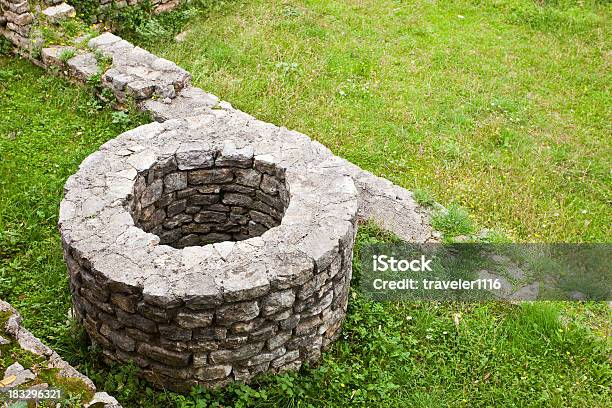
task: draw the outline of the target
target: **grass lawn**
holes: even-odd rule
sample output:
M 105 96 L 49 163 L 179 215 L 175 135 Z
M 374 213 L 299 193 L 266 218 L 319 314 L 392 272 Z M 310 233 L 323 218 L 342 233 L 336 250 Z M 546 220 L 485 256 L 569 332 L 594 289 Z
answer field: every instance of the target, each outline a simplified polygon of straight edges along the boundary
M 229 1 L 221 10 L 192 20 L 189 34 L 183 43 L 154 41 L 149 47 L 193 73 L 195 84 L 261 119 L 301 131 L 331 148 L 335 153 L 406 188 L 427 191 L 446 206 L 454 202 L 467 208 L 479 226 L 500 230 L 516 240 L 531 242 L 608 242 L 611 235 L 611 145 L 612 7 L 607 1 L 458 0 L 454 1 L 338 0 Z
M 590 6 L 580 13 L 562 5 L 540 9 L 527 2 L 466 3 L 378 1 L 230 2 L 224 10 L 194 20 L 186 43 L 156 45 L 157 50 L 193 72 L 196 83 L 260 118 L 303 131 L 351 160 L 402 185 L 430 191 L 444 204 L 455 201 L 469 208 L 479 225 L 501 229 L 523 241 L 610 241 L 610 154 L 609 49 L 609 8 Z M 319 365 L 293 374 L 261 379 L 251 386 L 235 384 L 221 393 L 195 389 L 189 396 L 151 390 L 129 366 L 102 367 L 97 351 L 88 347 L 82 332 L 68 317 L 70 297 L 56 224 L 63 183 L 85 157 L 106 140 L 143 121 L 135 116 L 130 125 L 94 100 L 89 91 L 48 75 L 26 62 L 0 57 L 0 296 L 22 311 L 26 326 L 128 407 L 280 406 L 285 407 L 351 406 L 430 407 L 546 406 L 604 407 L 611 406 L 611 311 L 605 303 L 542 303 L 515 305 L 500 303 L 374 303 L 352 290 L 348 316 L 341 337 Z M 360 230 L 356 253 L 363 243 L 394 240 L 371 225 Z M 359 278 L 359 264 L 355 264 L 355 283 Z
M 24 312 L 25 324 L 49 342 L 56 344 L 65 336 L 67 314 L 70 297 L 61 250 L 60 238 L 56 226 L 60 202 L 63 194 L 63 186 L 67 178 L 76 171 L 81 161 L 106 141 L 134 125 L 121 126 L 113 124 L 113 111 L 100 105 L 91 92 L 53 76 L 25 61 L 0 57 L 0 297 Z
M 608 357 L 611 350 L 609 339 L 610 312 L 606 304 L 581 304 L 543 303 L 518 306 L 499 303 L 467 304 L 442 303 L 383 304 L 367 301 L 354 290 L 342 337 L 325 356 L 322 364 L 299 373 L 261 379 L 251 386 L 233 385 L 223 392 L 196 390 L 189 396 L 153 391 L 142 381 L 137 379 L 133 367 L 102 367 L 97 351 L 88 347 L 82 332 L 68 317 L 70 302 L 67 280 L 56 224 L 63 183 L 85 156 L 106 140 L 121 132 L 126 125 L 113 124 L 112 111 L 99 106 L 88 91 L 51 76 L 23 61 L 3 58 L 0 62 L 0 184 L 0 297 L 14 304 L 25 316 L 25 325 L 95 381 L 99 387 L 115 394 L 126 407 L 282 406 L 291 407 L 326 406 L 417 406 L 428 407 L 451 406 L 576 406 L 609 407 L 612 371 Z M 363 243 L 392 239 L 370 225 L 360 230 L 357 251 Z M 359 267 L 356 263 L 355 274 L 359 278 Z

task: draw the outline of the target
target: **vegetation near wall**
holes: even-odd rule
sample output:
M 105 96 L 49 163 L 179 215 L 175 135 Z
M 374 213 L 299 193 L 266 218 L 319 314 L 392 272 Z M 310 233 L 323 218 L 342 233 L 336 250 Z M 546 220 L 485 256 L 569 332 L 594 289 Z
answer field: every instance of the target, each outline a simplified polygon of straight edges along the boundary
M 173 12 L 156 16 L 147 5 L 128 8 L 120 15 L 109 15 L 106 23 L 126 37 L 193 72 L 195 84 L 262 119 L 303 131 L 347 159 L 414 191 L 423 205 L 438 200 L 450 208 L 449 216 L 434 220 L 449 236 L 471 234 L 481 227 L 500 230 L 515 241 L 609 242 L 610 238 L 610 70 L 610 2 L 602 1 L 460 0 L 449 2 L 247 0 L 191 2 Z M 375 303 L 351 288 L 348 314 L 341 337 L 319 365 L 294 373 L 260 378 L 252 385 L 234 384 L 222 392 L 196 388 L 188 395 L 156 391 L 136 376 L 136 368 L 129 365 L 107 367 L 100 363 L 100 351 L 91 347 L 69 314 L 70 296 L 56 223 L 63 185 L 84 158 L 112 137 L 149 119 L 131 113 L 115 113 L 89 92 L 15 58 L 0 57 L 0 293 L 24 315 L 24 325 L 127 407 L 268 406 L 496 406 L 602 407 L 610 405 L 610 308 L 604 303 L 539 303 L 516 305 L 504 303 Z M 359 251 L 363 244 L 394 241 L 394 237 L 369 224 L 360 229 L 355 255 L 353 288 L 357 288 L 360 276 Z M 82 17 L 93 15 L 94 0 L 73 1 Z M 183 43 L 173 41 L 177 32 L 186 32 Z M 0 51 L 11 48 L 0 40 Z

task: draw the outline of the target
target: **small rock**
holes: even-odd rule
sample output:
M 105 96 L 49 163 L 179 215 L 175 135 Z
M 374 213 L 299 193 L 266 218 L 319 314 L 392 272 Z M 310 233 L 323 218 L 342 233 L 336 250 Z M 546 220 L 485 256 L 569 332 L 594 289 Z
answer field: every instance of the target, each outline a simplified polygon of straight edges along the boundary
M 86 408 L 116 408 L 121 407 L 116 399 L 105 392 L 97 392 L 89 403 L 84 406 Z
M 486 280 L 496 281 L 500 284 L 500 289 L 490 290 L 495 296 L 501 299 L 507 299 L 511 295 L 513 290 L 513 286 L 503 277 L 495 274 L 489 273 L 491 272 L 484 270 L 478 271 L 478 278 Z
M 97 60 L 93 53 L 83 53 L 85 54 L 80 54 L 70 59 L 67 63 L 74 76 L 78 79 L 82 81 L 86 81 L 94 76 L 98 73 L 99 69 Z
M 43 48 L 41 52 L 41 56 L 44 64 L 47 66 L 51 66 L 55 65 L 59 66 L 63 66 L 62 55 L 64 53 L 72 53 L 73 57 L 76 51 L 74 47 L 69 47 L 54 46 L 47 48 Z
M 190 31 L 191 30 L 187 30 L 180 33 L 175 36 L 175 41 L 179 43 L 185 41 L 186 37 L 189 35 Z
M 507 271 L 510 277 L 514 278 L 512 279 L 520 280 L 524 279 L 525 275 L 523 271 L 520 267 L 515 264 L 511 264 L 507 266 Z
M 66 3 L 62 3 L 56 6 L 49 7 L 42 11 L 42 12 L 50 22 L 56 23 L 62 20 L 75 17 L 76 15 L 76 10 L 71 6 Z
M 483 228 L 476 234 L 477 238 L 484 239 L 488 238 L 491 233 L 491 230 L 486 228 Z
M 214 156 L 212 152 L 208 151 L 201 145 L 197 143 L 182 144 L 176 153 L 176 158 L 179 170 L 188 170 L 206 168 L 211 168 L 214 164 Z
M 511 295 L 510 298 L 511 301 L 532 301 L 537 300 L 539 292 L 539 282 L 535 282 L 523 287 L 518 290 Z
M 16 377 L 13 381 L 6 385 L 7 387 L 12 388 L 19 386 L 27 382 L 35 379 L 36 377 L 29 369 L 25 369 L 20 363 L 16 362 L 8 367 L 5 372 L 3 381 L 12 376 Z

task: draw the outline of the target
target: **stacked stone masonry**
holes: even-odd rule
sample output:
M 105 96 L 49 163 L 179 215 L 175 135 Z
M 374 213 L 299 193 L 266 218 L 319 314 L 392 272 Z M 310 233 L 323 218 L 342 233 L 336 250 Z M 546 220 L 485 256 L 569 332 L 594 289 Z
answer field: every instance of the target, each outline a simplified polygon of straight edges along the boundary
M 319 164 L 321 149 L 300 136 L 231 111 L 213 110 L 196 121 L 174 120 L 147 125 L 124 134 L 106 144 L 82 164 L 78 173 L 68 180 L 60 212 L 60 226 L 76 312 L 90 336 L 101 346 L 108 359 L 122 362 L 133 361 L 142 368 L 142 374 L 154 384 L 178 391 L 188 391 L 193 385 L 218 386 L 236 380 L 247 381 L 260 372 L 274 373 L 298 368 L 305 362 L 315 362 L 338 335 L 346 312 L 358 208 L 357 191 L 351 178 Z
M 189 73 L 168 60 L 156 56 L 114 35 L 107 33 L 88 41 L 89 47 L 102 53 L 112 59 L 112 67 L 102 74 L 102 84 L 110 89 L 120 102 L 125 102 L 129 96 L 138 101 L 153 98 L 169 105 L 172 100 L 182 90 L 189 85 L 191 77 Z
M 175 159 L 171 159 L 160 165 L 155 171 L 143 172 L 136 177 L 137 193 L 133 202 L 133 217 L 137 226 L 160 237 L 160 243 L 178 248 L 227 241 L 239 241 L 258 236 L 269 229 L 279 225 L 288 203 L 288 193 L 282 172 L 267 173 L 260 171 L 262 164 L 243 155 L 231 146 L 227 151 L 213 153 L 196 169 L 179 168 Z
M 0 33 L 12 42 L 17 49 L 32 54 L 44 41 L 42 37 L 32 35 L 32 28 L 34 22 L 40 19 L 50 23 L 58 23 L 66 19 L 76 17 L 76 9 L 63 0 L 0 0 Z M 119 9 L 145 2 L 145 0 L 96 0 L 99 5 L 99 15 L 88 23 L 95 23 L 103 19 L 111 7 Z M 153 6 L 156 13 L 160 13 L 170 11 L 182 5 L 183 0 L 146 0 Z
M 78 172 L 67 181 L 59 224 L 76 313 L 91 338 L 101 346 L 108 361 L 133 362 L 141 367 L 141 374 L 158 386 L 186 392 L 192 385 L 217 386 L 236 380 L 247 381 L 260 372 L 273 373 L 299 368 L 304 362 L 315 362 L 340 332 L 347 304 L 355 232 L 359 222 L 371 220 L 411 242 L 436 241 L 439 235 L 430 226 L 428 212 L 417 205 L 410 192 L 333 155 L 330 150 L 300 133 L 262 122 L 190 84 L 190 74 L 169 61 L 157 57 L 107 32 L 88 41 L 86 50 L 64 45 L 42 49 L 42 63 L 47 67 L 57 67 L 82 82 L 100 73 L 103 85 L 120 101 L 134 100 L 158 122 L 131 130 L 106 143 L 82 163 Z M 113 60 L 109 68 L 101 73 L 96 57 L 101 53 Z M 63 51 L 73 49 L 76 55 L 64 63 L 60 57 Z
M 31 11 L 30 6 L 27 0 L 0 0 L 0 34 L 4 35 L 9 40 L 19 49 L 30 50 L 30 34 L 31 26 L 34 21 L 34 16 Z
M 42 33 L 34 34 L 32 29 L 35 23 L 40 20 L 54 24 L 58 23 L 66 19 L 75 17 L 76 13 L 75 8 L 60 0 L 47 0 L 35 2 L 30 0 L 0 0 L 0 34 L 3 35 L 14 44 L 17 49 L 31 54 L 44 43 Z

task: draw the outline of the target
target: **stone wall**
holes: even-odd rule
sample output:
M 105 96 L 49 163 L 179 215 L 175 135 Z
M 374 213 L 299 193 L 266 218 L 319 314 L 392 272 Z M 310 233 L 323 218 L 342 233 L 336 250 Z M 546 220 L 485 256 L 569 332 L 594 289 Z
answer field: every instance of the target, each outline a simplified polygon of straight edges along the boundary
M 273 141 L 266 137 L 273 125 L 253 129 L 241 115 L 221 111 L 189 121 L 170 121 L 166 124 L 151 124 L 119 136 L 87 160 L 67 184 L 61 208 L 60 227 L 75 308 L 90 337 L 100 345 L 109 360 L 137 363 L 145 377 L 157 386 L 185 392 L 195 385 L 222 386 L 231 381 L 248 381 L 260 372 L 275 373 L 299 368 L 304 362 L 314 363 L 338 336 L 347 306 L 358 205 L 355 186 L 350 178 L 326 168 L 310 167 L 314 157 L 309 144 L 300 147 L 295 136 L 280 133 Z M 138 224 L 144 213 L 161 215 L 143 231 Z M 197 207 L 192 214 L 185 212 L 189 206 Z M 177 213 L 168 219 L 168 210 Z
M 18 50 L 31 54 L 41 46 L 43 39 L 32 36 L 32 25 L 37 21 L 43 19 L 51 23 L 58 22 L 66 18 L 74 17 L 76 13 L 74 8 L 63 0 L 0 0 L 0 33 L 15 45 Z M 95 23 L 103 19 L 111 7 L 121 8 L 138 4 L 146 0 L 94 0 L 99 3 L 98 14 L 87 23 Z M 156 13 L 167 12 L 180 6 L 184 0 L 147 0 L 152 4 Z
M 142 369 L 141 375 L 157 386 L 188 393 L 192 386 L 222 386 L 234 380 L 247 382 L 261 372 L 273 373 L 299 369 L 304 361 L 314 363 L 339 335 L 346 310 L 351 272 L 352 245 L 345 248 L 325 270 L 304 271 L 304 276 L 310 275 L 307 285 L 299 285 L 300 281 L 268 290 L 260 288 L 260 296 L 222 303 L 220 298 L 212 297 L 206 301 L 204 292 L 187 301 L 176 299 L 169 295 L 154 297 L 142 293 L 142 288 L 125 286 L 109 280 L 89 265 L 87 259 L 76 260 L 78 253 L 71 251 L 64 252 L 71 276 L 71 287 L 75 308 L 90 337 L 103 348 L 105 356 L 111 361 L 133 362 Z
M 15 49 L 20 53 L 34 58 L 44 43 L 43 35 L 39 32 L 35 34 L 34 28 L 36 24 L 42 21 L 48 22 L 52 24 L 67 18 L 72 18 L 76 16 L 75 8 L 60 0 L 46 0 L 42 1 L 22 0 L 0 0 L 0 34 L 6 38 L 16 47 Z
M 28 0 L 0 0 L 0 34 L 2 34 L 18 48 L 24 50 L 28 50 L 31 48 L 30 35 L 31 27 L 34 20 L 34 16 L 30 8 Z
M 140 186 L 132 204 L 132 214 L 137 226 L 160 237 L 160 244 L 169 245 L 176 248 L 227 241 L 239 241 L 259 236 L 269 229 L 279 225 L 289 202 L 289 193 L 285 184 L 284 176 L 281 172 L 265 173 L 260 163 L 248 158 L 242 159 L 238 150 L 209 158 L 210 166 L 200 169 L 180 169 L 175 160 L 168 160 L 159 170 L 138 175 L 135 185 Z M 234 158 L 226 158 L 232 153 Z

